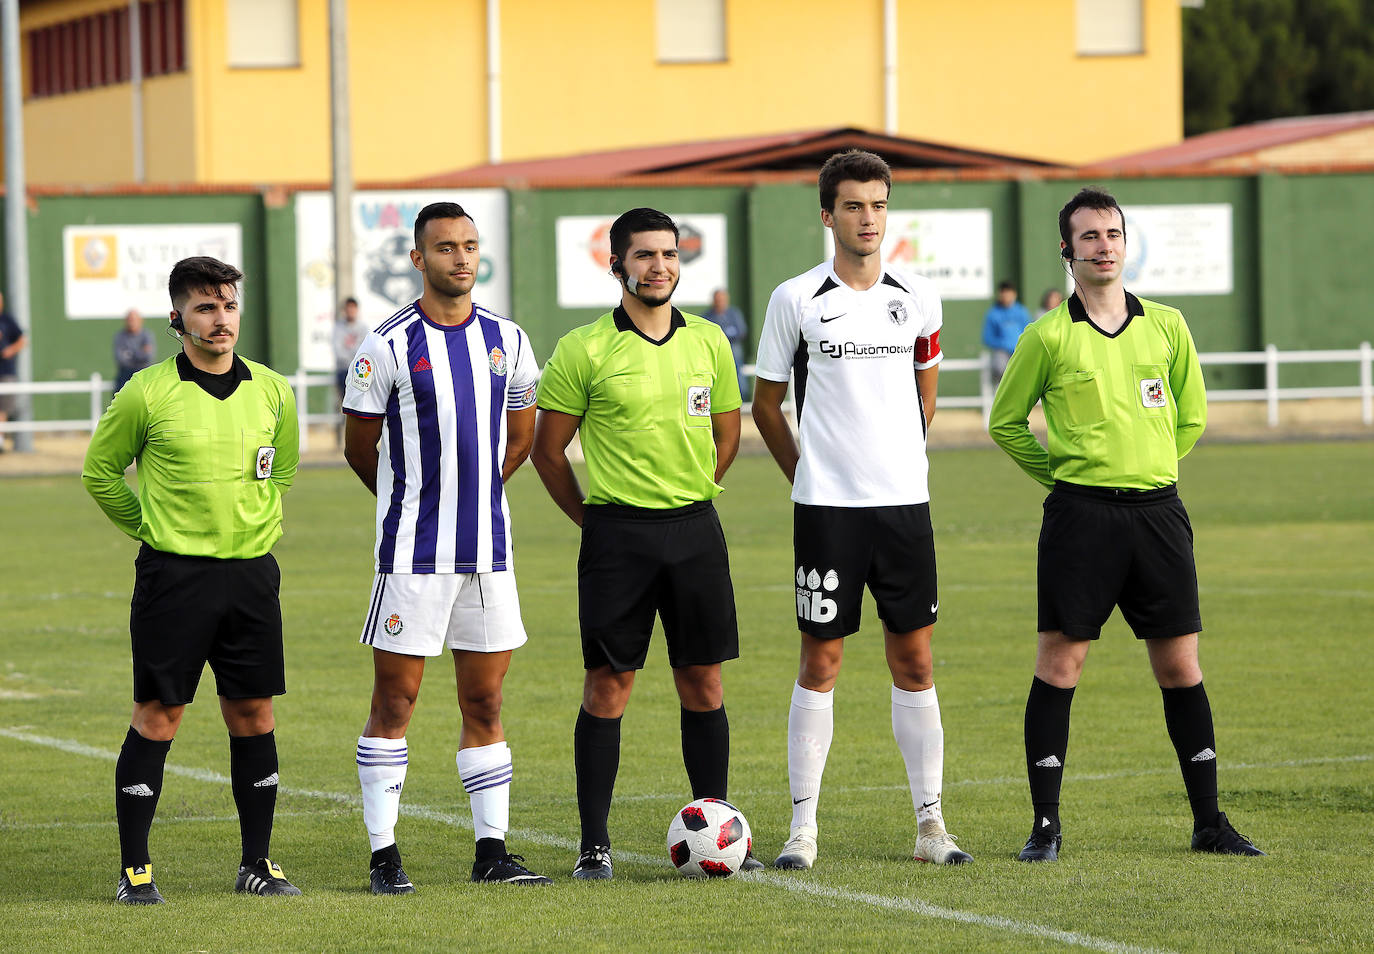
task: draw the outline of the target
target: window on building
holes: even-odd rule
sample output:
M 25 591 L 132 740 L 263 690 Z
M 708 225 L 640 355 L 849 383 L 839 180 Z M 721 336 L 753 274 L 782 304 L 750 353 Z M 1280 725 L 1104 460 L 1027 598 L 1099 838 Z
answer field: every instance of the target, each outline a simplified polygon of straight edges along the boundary
M 1143 7 L 1142 0 L 1077 0 L 1077 53 L 1084 56 L 1140 54 L 1144 52 Z
M 725 0 L 656 0 L 657 50 L 659 62 L 671 63 L 722 62 L 727 59 Z
M 29 94 L 32 98 L 48 97 L 128 82 L 131 75 L 129 56 L 129 9 L 125 6 L 30 30 L 27 34 Z M 142 76 L 149 77 L 183 72 L 186 68 L 183 0 L 145 0 L 140 5 L 140 28 Z
M 231 68 L 292 68 L 300 66 L 298 0 L 228 0 L 226 7 L 227 24 L 228 64 Z

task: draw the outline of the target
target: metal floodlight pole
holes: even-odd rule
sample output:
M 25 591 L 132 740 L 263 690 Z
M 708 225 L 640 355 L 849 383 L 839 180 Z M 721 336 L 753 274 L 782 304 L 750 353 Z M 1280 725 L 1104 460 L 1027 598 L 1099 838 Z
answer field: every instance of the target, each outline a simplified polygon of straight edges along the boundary
M 129 65 L 131 93 L 133 182 L 142 184 L 145 180 L 142 55 L 141 0 L 129 0 Z
M 347 0 L 329 0 L 332 172 L 331 190 L 333 207 L 335 298 L 336 308 L 344 298 L 353 296 L 353 249 L 352 218 L 353 174 L 351 160 L 351 132 L 349 106 L 349 78 L 347 36 Z
M 0 61 L 3 65 L 3 96 L 5 172 L 6 302 L 31 343 L 33 339 L 30 305 L 26 186 L 19 42 L 18 0 L 0 0 Z M 22 382 L 32 381 L 31 347 L 25 347 L 17 356 L 17 377 Z M 24 452 L 33 452 L 33 432 L 22 431 L 15 434 L 15 449 Z M 25 420 L 31 419 L 31 398 L 25 394 L 18 396 L 18 418 Z

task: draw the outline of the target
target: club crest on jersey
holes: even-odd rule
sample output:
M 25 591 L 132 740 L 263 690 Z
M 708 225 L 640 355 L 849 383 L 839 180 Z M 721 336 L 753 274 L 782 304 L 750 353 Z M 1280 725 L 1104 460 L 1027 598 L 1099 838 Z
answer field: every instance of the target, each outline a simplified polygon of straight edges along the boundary
M 1139 381 L 1142 405 L 1148 408 L 1158 408 L 1166 406 L 1166 400 L 1162 378 L 1143 379 Z
M 905 324 L 908 319 L 908 313 L 905 303 L 898 299 L 888 301 L 887 312 L 893 323 L 899 326 Z
M 497 375 L 504 376 L 507 371 L 507 363 L 505 354 L 499 346 L 494 346 L 489 353 L 489 363 L 491 371 Z
M 384 622 L 383 626 L 388 635 L 395 637 L 399 636 L 403 629 L 403 623 L 399 615 L 393 612 Z
M 361 391 L 367 391 L 372 384 L 373 368 L 372 360 L 368 354 L 361 354 L 355 360 L 352 366 L 350 382 L 353 387 Z
M 274 446 L 267 445 L 258 447 L 256 456 L 255 473 L 257 479 L 264 480 L 271 477 L 275 450 Z
M 689 416 L 705 417 L 710 415 L 711 407 L 710 386 L 694 386 L 688 388 L 687 399 L 687 412 Z

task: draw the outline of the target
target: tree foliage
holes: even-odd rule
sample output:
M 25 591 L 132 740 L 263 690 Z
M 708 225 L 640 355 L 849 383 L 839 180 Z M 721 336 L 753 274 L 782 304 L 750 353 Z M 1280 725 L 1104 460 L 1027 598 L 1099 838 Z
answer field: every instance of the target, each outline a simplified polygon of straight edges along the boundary
M 1183 10 L 1184 109 L 1186 136 L 1278 117 L 1336 113 L 1374 109 L 1374 0 L 1207 0 L 1203 7 Z

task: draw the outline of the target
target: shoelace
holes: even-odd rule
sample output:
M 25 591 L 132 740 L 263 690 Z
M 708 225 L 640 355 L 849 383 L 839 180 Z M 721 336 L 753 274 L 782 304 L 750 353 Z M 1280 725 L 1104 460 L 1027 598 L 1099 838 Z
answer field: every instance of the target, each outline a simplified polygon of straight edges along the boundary
M 598 865 L 611 863 L 611 854 L 609 848 L 605 848 L 598 846 L 583 852 L 579 862 L 579 868 L 587 863 L 593 863 Z

